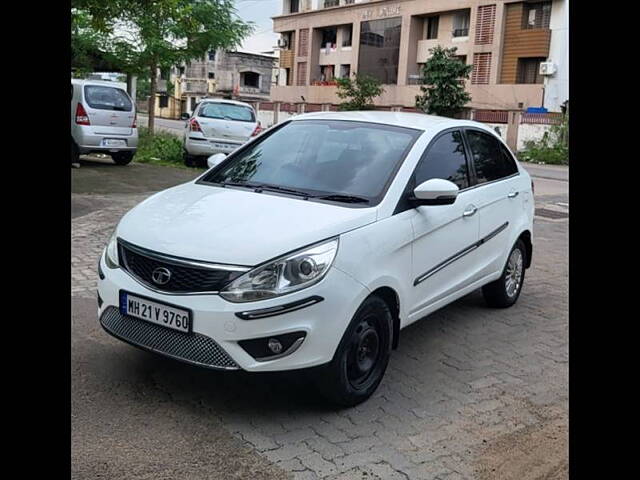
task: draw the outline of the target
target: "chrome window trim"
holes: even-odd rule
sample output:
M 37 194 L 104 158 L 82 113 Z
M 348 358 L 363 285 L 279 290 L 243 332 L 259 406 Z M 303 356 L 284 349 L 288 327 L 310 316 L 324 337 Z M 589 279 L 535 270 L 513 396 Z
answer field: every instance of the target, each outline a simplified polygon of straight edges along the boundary
M 472 252 L 507 228 L 509 222 L 507 221 L 484 237 L 473 244 L 463 249 L 446 259 L 418 277 L 414 281 L 414 287 L 418 285 L 433 275 L 459 259 Z

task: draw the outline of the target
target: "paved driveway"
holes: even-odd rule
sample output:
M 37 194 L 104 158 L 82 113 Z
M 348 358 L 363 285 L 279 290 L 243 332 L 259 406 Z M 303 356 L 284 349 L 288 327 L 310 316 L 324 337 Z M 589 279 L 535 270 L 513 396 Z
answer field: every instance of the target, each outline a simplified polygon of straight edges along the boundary
M 72 171 L 72 333 L 72 469 L 74 478 L 167 478 L 426 479 L 567 479 L 568 356 L 567 275 L 568 224 L 564 218 L 535 217 L 535 255 L 518 304 L 510 309 L 494 310 L 486 308 L 478 291 L 404 329 L 381 386 L 370 400 L 353 409 L 333 409 L 316 400 L 303 375 L 230 373 L 202 370 L 143 352 L 115 340 L 102 331 L 96 319 L 95 290 L 97 258 L 118 219 L 124 212 L 154 191 L 193 178 L 195 172 L 136 164 L 123 168 L 84 161 L 82 169 Z M 536 182 L 537 206 L 566 211 L 566 193 L 550 191 L 539 178 Z

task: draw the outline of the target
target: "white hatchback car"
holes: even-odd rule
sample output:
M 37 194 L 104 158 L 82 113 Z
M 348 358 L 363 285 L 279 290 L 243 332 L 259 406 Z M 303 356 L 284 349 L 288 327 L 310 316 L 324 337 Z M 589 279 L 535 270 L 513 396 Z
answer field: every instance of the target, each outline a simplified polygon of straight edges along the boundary
M 71 163 L 77 163 L 79 155 L 93 152 L 109 154 L 117 165 L 125 165 L 131 162 L 135 154 L 138 143 L 138 135 L 135 106 L 131 98 L 120 83 L 94 80 L 85 80 L 71 79 Z
M 205 166 L 207 157 L 219 153 L 229 154 L 262 130 L 255 111 L 252 106 L 246 103 L 223 99 L 207 99 L 199 103 L 190 119 L 186 122 L 184 137 L 184 161 L 187 166 Z
M 493 307 L 509 307 L 516 302 L 532 257 L 533 200 L 531 179 L 498 136 L 481 123 L 408 113 L 380 112 L 322 113 L 303 114 L 272 128 L 234 152 L 194 181 L 154 194 L 125 215 L 116 228 L 99 263 L 98 312 L 102 326 L 110 334 L 132 344 L 191 364 L 217 369 L 263 372 L 313 367 L 322 394 L 337 404 L 354 405 L 369 397 L 383 377 L 392 349 L 398 346 L 400 329 L 482 286 L 486 301 Z

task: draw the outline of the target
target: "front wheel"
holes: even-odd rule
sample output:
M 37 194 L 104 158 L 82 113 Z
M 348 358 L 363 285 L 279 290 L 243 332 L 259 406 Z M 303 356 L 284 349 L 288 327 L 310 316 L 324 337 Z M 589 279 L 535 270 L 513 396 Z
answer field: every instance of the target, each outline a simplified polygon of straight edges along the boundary
M 354 406 L 368 399 L 376 389 L 384 376 L 390 356 L 392 344 L 393 320 L 391 312 L 386 302 L 376 295 L 367 298 L 359 308 L 344 334 L 332 361 L 320 371 L 317 384 L 322 395 L 331 402 L 343 406 Z
M 519 239 L 514 246 L 509 255 L 501 277 L 495 281 L 485 285 L 482 289 L 483 295 L 487 304 L 491 307 L 500 308 L 506 308 L 512 306 L 517 300 L 520 294 L 524 280 L 526 259 L 526 248 L 522 240 Z
M 123 166 L 129 164 L 132 160 L 135 154 L 134 152 L 115 152 L 117 153 L 112 153 L 111 156 L 114 161 L 117 165 Z

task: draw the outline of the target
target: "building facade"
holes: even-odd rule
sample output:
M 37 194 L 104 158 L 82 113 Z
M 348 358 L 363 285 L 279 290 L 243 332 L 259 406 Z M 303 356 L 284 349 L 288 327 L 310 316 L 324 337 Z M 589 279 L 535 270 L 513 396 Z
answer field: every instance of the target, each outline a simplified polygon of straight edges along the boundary
M 219 49 L 208 53 L 204 58 L 193 60 L 183 65 L 174 67 L 164 72 L 159 72 L 158 91 L 156 102 L 156 111 L 159 116 L 167 118 L 179 118 L 183 113 L 192 113 L 196 105 L 205 97 L 220 97 L 249 102 L 265 101 L 269 99 L 273 80 L 274 70 L 277 66 L 277 57 L 266 55 Z M 169 82 L 173 87 L 173 91 L 169 91 Z
M 465 85 L 472 98 L 468 107 L 478 109 L 517 110 L 533 107 L 544 107 L 556 112 L 568 98 L 568 0 L 528 1 L 482 0 L 283 0 L 283 13 L 273 18 L 275 32 L 280 33 L 279 85 L 272 87 L 271 101 L 338 104 L 335 78 L 349 76 L 356 72 L 373 75 L 384 84 L 385 92 L 375 100 L 377 105 L 413 107 L 420 90 L 421 67 L 430 56 L 429 49 L 435 46 L 456 47 L 460 60 L 473 65 L 472 75 Z

